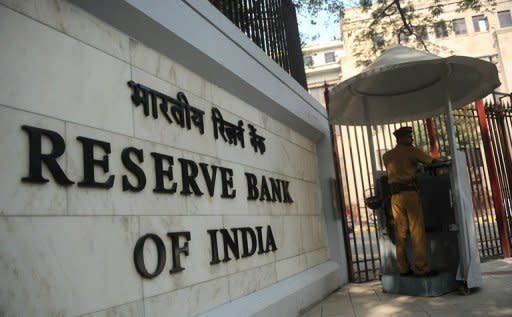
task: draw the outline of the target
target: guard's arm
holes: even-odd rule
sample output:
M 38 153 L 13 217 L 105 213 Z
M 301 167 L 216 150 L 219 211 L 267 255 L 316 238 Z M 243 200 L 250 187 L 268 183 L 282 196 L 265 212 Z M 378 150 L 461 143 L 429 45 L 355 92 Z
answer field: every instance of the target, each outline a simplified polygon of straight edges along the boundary
M 415 148 L 414 149 L 414 156 L 417 161 L 422 163 L 425 164 L 431 164 L 437 161 L 436 159 L 432 158 L 432 156 L 426 153 L 419 149 Z

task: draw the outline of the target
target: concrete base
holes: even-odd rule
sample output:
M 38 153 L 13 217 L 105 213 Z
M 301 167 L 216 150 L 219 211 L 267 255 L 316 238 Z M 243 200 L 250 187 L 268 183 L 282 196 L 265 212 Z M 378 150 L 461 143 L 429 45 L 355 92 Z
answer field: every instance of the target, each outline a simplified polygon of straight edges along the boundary
M 402 277 L 398 275 L 382 275 L 382 282 L 383 292 L 416 296 L 425 296 L 429 297 L 438 296 L 451 292 L 457 288 L 457 284 L 455 277 L 452 273 L 440 273 L 439 275 L 431 277 L 426 277 L 408 276 Z

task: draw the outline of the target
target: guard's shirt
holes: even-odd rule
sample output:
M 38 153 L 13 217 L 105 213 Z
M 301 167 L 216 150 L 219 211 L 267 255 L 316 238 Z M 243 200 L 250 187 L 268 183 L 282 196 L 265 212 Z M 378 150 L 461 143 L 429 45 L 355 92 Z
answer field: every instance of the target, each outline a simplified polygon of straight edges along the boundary
M 432 164 L 433 159 L 430 155 L 416 148 L 417 147 L 398 144 L 395 148 L 387 152 L 383 156 L 383 161 L 387 170 L 388 180 L 389 183 L 394 183 L 409 184 L 414 183 L 415 179 L 416 171 L 419 162 L 426 164 Z

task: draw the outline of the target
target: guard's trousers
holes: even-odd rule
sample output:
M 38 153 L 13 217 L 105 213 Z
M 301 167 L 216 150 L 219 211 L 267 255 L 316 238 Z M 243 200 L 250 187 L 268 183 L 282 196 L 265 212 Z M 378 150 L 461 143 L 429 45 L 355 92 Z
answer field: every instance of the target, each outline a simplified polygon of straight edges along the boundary
M 409 266 L 407 258 L 406 247 L 407 230 L 409 230 L 413 252 L 413 260 L 415 271 L 420 274 L 426 273 L 430 271 L 427 258 L 426 239 L 423 212 L 419 195 L 417 191 L 406 191 L 391 195 L 391 201 L 392 213 L 394 218 L 396 247 L 397 267 L 399 273 L 405 273 L 409 271 Z

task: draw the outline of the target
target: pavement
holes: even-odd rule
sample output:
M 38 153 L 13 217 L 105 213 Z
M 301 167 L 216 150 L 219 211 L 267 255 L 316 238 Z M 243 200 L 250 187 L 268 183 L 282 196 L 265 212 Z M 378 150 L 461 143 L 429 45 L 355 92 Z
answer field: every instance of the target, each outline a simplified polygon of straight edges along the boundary
M 450 317 L 483 316 L 512 316 L 512 258 L 489 261 L 481 264 L 482 277 L 483 281 L 481 288 L 473 289 L 469 295 L 462 295 L 457 291 L 438 297 L 422 297 L 408 296 L 383 293 L 380 281 L 357 284 L 353 283 L 348 284 L 333 293 L 323 300 L 302 313 L 300 317 L 418 317 Z

